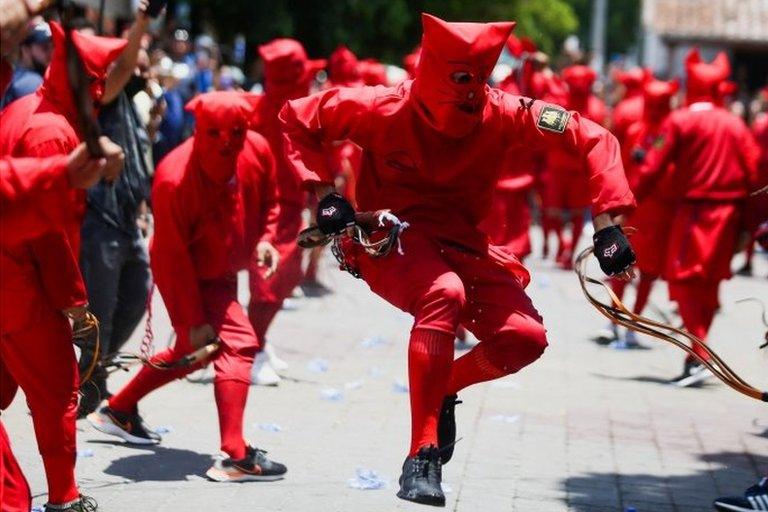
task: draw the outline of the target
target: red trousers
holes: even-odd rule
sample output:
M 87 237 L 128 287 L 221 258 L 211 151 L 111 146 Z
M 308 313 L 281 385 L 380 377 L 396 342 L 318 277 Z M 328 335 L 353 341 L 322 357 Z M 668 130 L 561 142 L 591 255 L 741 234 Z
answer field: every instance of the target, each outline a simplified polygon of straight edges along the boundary
M 2 512 L 29 512 L 31 509 L 31 495 L 29 486 L 13 453 L 11 448 L 10 441 L 2 422 L 0 422 L 0 504 Z
M 264 343 L 266 333 L 275 316 L 281 307 L 283 300 L 289 296 L 295 287 L 299 285 L 303 277 L 302 266 L 302 249 L 297 246 L 297 237 L 302 225 L 302 212 L 300 208 L 291 210 L 281 210 L 277 236 L 274 244 L 280 255 L 280 259 L 277 272 L 268 279 L 264 278 L 265 268 L 259 266 L 254 258 L 249 267 L 249 283 L 251 296 L 249 304 L 249 317 L 259 340 Z
M 678 304 L 679 312 L 686 330 L 692 334 L 705 341 L 719 305 L 718 293 L 720 281 L 687 280 L 683 281 L 672 281 L 668 282 L 670 298 Z M 703 350 L 694 346 L 694 352 L 705 359 L 709 359 L 707 353 Z M 692 359 L 689 355 L 688 360 Z
M 75 422 L 77 413 L 79 379 L 77 365 L 73 348 L 69 322 L 62 313 L 50 307 L 42 299 L 28 306 L 36 309 L 35 320 L 23 329 L 3 334 L 0 344 L 1 372 L 9 374 L 0 379 L 0 401 L 7 405 L 14 395 L 17 383 L 24 391 L 32 416 L 39 451 L 44 463 L 48 485 L 49 502 L 57 505 L 77 499 L 79 492 L 75 482 L 76 438 Z
M 525 293 L 518 276 L 486 255 L 476 254 L 437 241 L 410 228 L 402 236 L 403 255 L 394 250 L 385 258 L 375 259 L 362 255 L 357 260 L 362 276 L 374 292 L 395 306 L 412 314 L 414 321 L 409 348 L 409 371 L 412 423 L 411 455 L 421 447 L 436 443 L 437 416 L 444 397 L 473 384 L 497 378 L 516 372 L 540 357 L 547 345 L 542 319 Z M 453 362 L 453 343 L 456 330 L 460 324 L 473 333 L 481 341 L 473 350 Z
M 528 203 L 528 190 L 505 190 L 497 189 L 493 196 L 491 211 L 480 227 L 483 231 L 487 233 L 494 244 L 505 247 L 521 260 L 531 254 L 531 243 L 529 234 L 531 223 L 530 207 Z
M 254 357 L 259 347 L 258 340 L 242 307 L 237 301 L 237 284 L 236 275 L 199 284 L 204 304 L 206 319 L 218 334 L 223 346 L 212 356 L 212 363 L 215 371 L 214 390 L 219 416 L 222 451 L 237 459 L 244 457 L 246 444 L 242 436 L 242 422 L 250 381 L 250 374 Z M 130 412 L 135 409 L 139 400 L 152 391 L 199 368 L 199 366 L 180 368 L 172 370 L 162 370 L 145 366 L 121 391 L 109 400 L 110 407 L 122 412 Z M 192 352 L 187 327 L 178 327 L 175 346 L 153 357 L 156 362 L 173 362 Z

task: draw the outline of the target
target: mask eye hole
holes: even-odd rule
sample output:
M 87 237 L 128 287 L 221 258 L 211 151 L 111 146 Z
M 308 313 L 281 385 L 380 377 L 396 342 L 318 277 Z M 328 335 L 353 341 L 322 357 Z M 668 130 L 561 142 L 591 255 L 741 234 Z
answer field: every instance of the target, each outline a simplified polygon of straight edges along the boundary
M 218 138 L 220 134 L 219 130 L 215 128 L 211 128 L 207 130 L 207 135 L 210 137 L 214 138 Z
M 453 73 L 452 73 L 450 77 L 452 82 L 459 85 L 466 85 L 470 84 L 474 81 L 474 77 L 471 73 L 464 71 L 458 71 Z
M 232 136 L 237 139 L 242 138 L 244 135 L 245 129 L 242 127 L 235 127 L 232 131 Z

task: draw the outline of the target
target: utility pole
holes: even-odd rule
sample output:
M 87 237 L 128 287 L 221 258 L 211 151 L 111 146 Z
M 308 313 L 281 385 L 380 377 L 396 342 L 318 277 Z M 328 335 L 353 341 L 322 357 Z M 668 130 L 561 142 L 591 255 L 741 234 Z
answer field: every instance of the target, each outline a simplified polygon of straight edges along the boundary
M 601 76 L 605 70 L 606 44 L 606 26 L 608 6 L 608 0 L 593 0 L 592 9 L 591 42 L 592 57 L 591 64 L 592 68 Z

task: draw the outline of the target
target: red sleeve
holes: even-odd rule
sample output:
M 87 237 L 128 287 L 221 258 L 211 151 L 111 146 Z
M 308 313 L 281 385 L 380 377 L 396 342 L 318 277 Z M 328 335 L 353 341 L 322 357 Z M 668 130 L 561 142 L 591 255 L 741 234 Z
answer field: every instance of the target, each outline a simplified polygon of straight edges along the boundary
M 669 166 L 675 160 L 678 143 L 679 132 L 675 123 L 672 117 L 668 117 L 660 130 L 657 141 L 646 155 L 643 163 L 638 165 L 633 183 L 633 188 L 638 199 L 641 200 L 648 196 L 665 173 Z
M 207 323 L 198 284 L 199 280 L 189 249 L 191 240 L 190 227 L 184 220 L 181 201 L 178 196 L 178 192 L 173 183 L 159 179 L 155 184 L 152 193 L 155 230 L 151 247 L 151 265 L 154 279 L 167 307 L 172 323 L 175 327 L 195 327 Z
M 753 134 L 745 124 L 743 127 L 739 154 L 748 177 L 748 188 L 749 192 L 760 189 L 765 186 L 768 180 L 768 176 L 760 176 L 760 169 L 759 167 L 761 155 L 761 150 Z M 768 147 L 764 150 L 768 151 Z
M 558 146 L 569 152 L 575 152 L 581 156 L 588 181 L 593 217 L 607 212 L 616 215 L 632 210 L 635 205 L 635 199 L 628 185 L 622 162 L 620 148 L 617 140 L 609 131 L 575 112 L 569 112 L 558 106 L 538 101 L 534 101 L 506 95 L 507 112 L 512 112 L 511 116 L 513 120 L 512 141 L 528 148 L 543 147 L 545 149 Z
M 273 242 L 277 234 L 278 219 L 280 214 L 280 209 L 277 194 L 276 164 L 274 158 L 265 141 L 264 146 L 258 153 L 258 158 L 261 163 L 264 176 L 260 192 L 261 196 L 261 211 L 260 213 L 263 224 L 263 229 L 259 240 Z
M 288 102 L 281 111 L 279 115 L 283 130 L 287 158 L 306 186 L 318 183 L 333 185 L 335 176 L 324 153 L 324 147 L 336 141 L 349 139 L 354 141 L 361 135 L 376 102 L 376 89 L 371 87 L 338 88 L 314 94 L 304 98 Z
M 0 160 L 0 214 L 3 245 L 16 245 L 40 235 L 61 225 L 62 220 L 56 215 L 55 209 L 50 209 L 49 191 L 60 180 L 66 179 L 66 157 L 61 156 L 43 160 L 31 158 L 13 158 L 5 157 Z

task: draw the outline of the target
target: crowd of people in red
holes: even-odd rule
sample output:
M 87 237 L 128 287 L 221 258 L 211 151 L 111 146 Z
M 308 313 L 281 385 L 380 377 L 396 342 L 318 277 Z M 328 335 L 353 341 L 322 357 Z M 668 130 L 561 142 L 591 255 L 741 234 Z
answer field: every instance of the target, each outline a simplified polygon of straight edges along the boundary
M 133 443 L 155 444 L 161 441 L 139 415 L 138 404 L 145 395 L 211 362 L 223 457 L 206 472 L 215 482 L 281 479 L 288 469 L 243 439 L 242 423 L 254 362 L 262 355 L 269 327 L 289 294 L 303 281 L 319 289 L 315 273 L 320 252 L 312 252 L 307 269 L 297 241 L 307 207 L 322 234 L 341 237 L 355 225 L 359 212 L 373 212 L 381 224 L 401 220 L 398 248 L 379 258 L 348 244 L 343 265 L 365 280 L 373 292 L 414 317 L 408 351 L 412 433 L 400 480 L 399 498 L 429 505 L 445 505 L 440 467 L 450 461 L 456 437 L 454 412 L 461 389 L 516 372 L 540 358 L 548 345 L 543 319 L 524 290 L 531 277 L 522 262 L 532 253 L 530 230 L 537 213 L 544 233 L 543 256 L 549 257 L 550 234 L 555 236 L 554 260 L 562 269 L 571 269 L 588 211 L 594 225 L 595 256 L 619 297 L 639 270 L 634 312 L 642 313 L 654 281 L 665 280 L 686 330 L 705 340 L 719 303 L 718 285 L 731 276 L 731 260 L 746 232 L 750 256 L 756 241 L 768 246 L 768 195 L 749 196 L 768 182 L 768 113 L 756 114 L 751 127 L 728 110 L 730 65 L 724 53 L 707 64 L 695 49 L 686 57 L 684 95 L 678 80 L 663 81 L 645 69 L 629 69 L 615 75 L 624 97 L 610 108 L 594 91 L 598 73 L 577 62 L 556 73 L 530 40 L 513 37 L 514 23 L 450 23 L 424 13 L 422 44 L 402 61 L 409 77 L 391 84 L 383 64 L 359 58 L 342 45 L 326 60 L 310 60 L 300 41 L 279 38 L 257 48 L 264 67 L 263 94 L 219 90 L 196 95 L 184 108 L 195 120 L 194 134 L 165 154 L 154 173 L 150 201 L 155 223 L 148 254 L 153 278 L 177 335 L 174 347 L 151 357 L 125 387 L 89 410 L 79 411 L 99 430 Z M 89 98 L 100 109 L 111 66 L 131 42 L 65 29 L 52 21 L 53 56 L 40 89 L 12 102 L 0 112 L 0 145 L 2 181 L 0 408 L 8 407 L 19 385 L 27 397 L 49 486 L 46 510 L 95 511 L 95 500 L 80 494 L 75 477 L 75 421 L 78 415 L 78 366 L 72 346 L 72 327 L 86 314 L 89 298 L 79 267 L 85 188 L 116 179 L 125 159 L 122 148 L 102 137 L 102 156 L 90 157 L 68 70 L 68 52 L 76 51 L 86 74 Z M 30 510 L 29 492 L 3 429 L 0 495 L 4 511 Z M 710 376 L 699 360 L 688 358 L 676 385 L 695 385 Z M 518 65 L 496 88 L 488 82 L 504 48 Z M 248 270 L 251 299 L 246 313 L 237 301 L 237 272 Z M 454 361 L 454 341 L 460 331 L 469 331 L 480 341 Z M 604 340 L 634 346 L 638 341 L 611 328 Z M 213 344 L 209 358 L 180 365 L 190 353 Z M 328 78 L 321 87 L 315 77 L 326 68 Z

